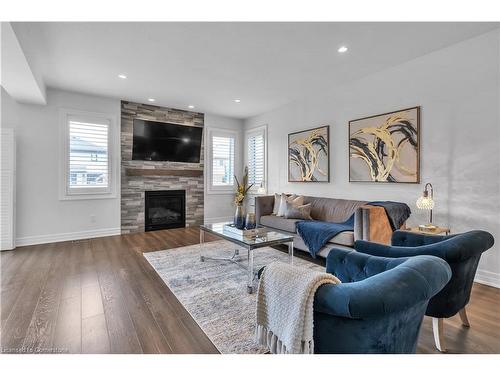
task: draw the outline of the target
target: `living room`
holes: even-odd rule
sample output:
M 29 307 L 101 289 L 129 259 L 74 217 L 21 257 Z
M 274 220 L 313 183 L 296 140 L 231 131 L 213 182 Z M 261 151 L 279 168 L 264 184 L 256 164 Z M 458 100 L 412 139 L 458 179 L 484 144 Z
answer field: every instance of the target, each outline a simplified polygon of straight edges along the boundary
M 268 361 L 266 354 L 418 354 L 439 356 L 500 353 L 500 255 L 496 241 L 500 235 L 500 68 L 500 22 L 344 22 L 51 22 L 17 21 L 13 17 L 2 22 L 1 142 L 2 152 L 1 353 L 5 354 L 236 354 Z

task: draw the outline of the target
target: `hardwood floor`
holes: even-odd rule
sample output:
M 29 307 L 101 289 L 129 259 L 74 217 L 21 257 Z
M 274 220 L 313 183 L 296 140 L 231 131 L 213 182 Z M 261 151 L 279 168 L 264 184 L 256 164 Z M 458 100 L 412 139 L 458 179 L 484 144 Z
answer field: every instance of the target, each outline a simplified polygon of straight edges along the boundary
M 141 254 L 143 253 L 199 243 L 199 233 L 197 228 L 185 228 L 86 240 L 21 247 L 13 251 L 2 252 L 0 256 L 1 266 L 1 347 L 3 352 L 124 353 L 217 353 L 218 351 Z M 500 289 L 475 284 L 468 310 L 471 328 L 462 328 L 458 315 L 445 321 L 445 338 L 450 353 L 500 353 Z M 418 353 L 438 353 L 434 348 L 431 319 L 425 318 L 420 335 Z

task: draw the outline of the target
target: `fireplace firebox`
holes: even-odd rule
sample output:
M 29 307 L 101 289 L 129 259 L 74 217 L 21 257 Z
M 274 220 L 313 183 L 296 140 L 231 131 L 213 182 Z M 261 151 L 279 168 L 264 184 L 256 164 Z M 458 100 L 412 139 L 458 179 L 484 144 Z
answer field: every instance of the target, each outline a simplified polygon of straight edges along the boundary
M 145 231 L 151 231 L 163 229 L 180 228 L 185 226 L 185 190 L 163 190 L 159 191 L 145 191 Z

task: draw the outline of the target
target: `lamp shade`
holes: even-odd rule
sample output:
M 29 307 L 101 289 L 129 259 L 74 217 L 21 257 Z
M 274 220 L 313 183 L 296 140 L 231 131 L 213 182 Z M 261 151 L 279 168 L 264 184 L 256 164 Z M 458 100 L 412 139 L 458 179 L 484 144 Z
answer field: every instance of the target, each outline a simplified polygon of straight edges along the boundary
M 437 228 L 432 223 L 432 215 L 434 206 L 433 193 L 433 188 L 431 183 L 427 183 L 424 188 L 424 190 L 421 197 L 417 198 L 416 205 L 418 209 L 427 210 L 429 211 L 429 224 L 419 225 L 419 229 L 425 231 L 434 230 Z
M 425 210 L 432 210 L 434 207 L 434 202 L 432 198 L 424 195 L 424 196 L 419 197 L 416 203 L 417 208 Z

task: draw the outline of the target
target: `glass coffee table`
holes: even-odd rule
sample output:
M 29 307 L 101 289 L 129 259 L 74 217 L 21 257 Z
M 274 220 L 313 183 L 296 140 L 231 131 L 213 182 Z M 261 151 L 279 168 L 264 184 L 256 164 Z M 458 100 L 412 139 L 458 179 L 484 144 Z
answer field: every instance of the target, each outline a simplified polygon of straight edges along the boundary
M 205 232 L 231 242 L 242 248 L 247 250 L 247 256 L 248 262 L 245 268 L 248 276 L 247 285 L 247 293 L 254 293 L 254 266 L 253 262 L 254 250 L 259 248 L 276 245 L 287 244 L 290 264 L 293 264 L 293 236 L 280 233 L 279 232 L 269 231 L 264 235 L 253 238 L 240 236 L 236 234 L 223 231 L 223 225 L 229 223 L 215 223 L 213 224 L 206 224 L 200 225 L 200 260 L 203 262 L 207 260 L 220 261 L 229 261 L 241 266 L 236 260 L 239 255 L 239 248 L 235 249 L 232 257 L 222 258 L 206 257 L 203 253 L 203 245 L 205 241 Z

